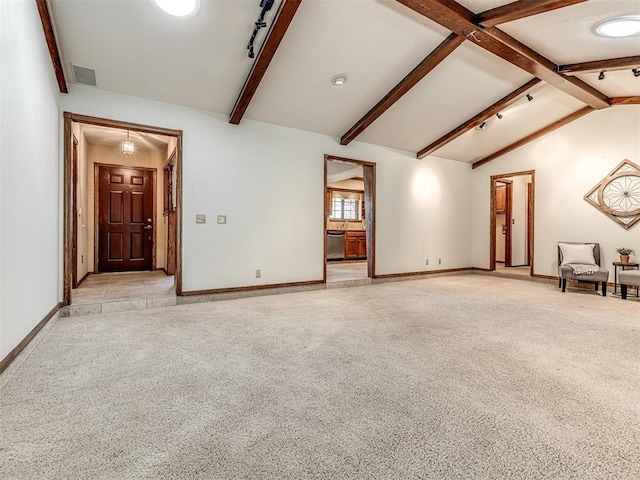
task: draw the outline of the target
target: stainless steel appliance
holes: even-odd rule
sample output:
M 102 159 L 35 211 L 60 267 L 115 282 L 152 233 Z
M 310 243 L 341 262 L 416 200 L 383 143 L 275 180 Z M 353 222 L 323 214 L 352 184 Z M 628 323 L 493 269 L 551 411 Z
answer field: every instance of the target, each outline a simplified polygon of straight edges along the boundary
M 345 231 L 327 230 L 327 260 L 337 260 L 345 258 Z

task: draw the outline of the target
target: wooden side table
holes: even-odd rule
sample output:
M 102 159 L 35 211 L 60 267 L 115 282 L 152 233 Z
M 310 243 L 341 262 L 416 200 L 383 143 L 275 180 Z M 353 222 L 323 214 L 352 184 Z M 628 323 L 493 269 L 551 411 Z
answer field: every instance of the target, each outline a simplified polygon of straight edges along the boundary
M 614 268 L 614 290 L 613 295 L 622 295 L 618 291 L 618 287 L 617 276 L 618 268 L 621 267 L 623 271 L 629 269 L 636 270 L 640 269 L 640 264 L 635 262 L 624 263 L 620 262 L 613 262 Z M 638 287 L 635 287 L 635 294 L 637 298 L 639 294 Z

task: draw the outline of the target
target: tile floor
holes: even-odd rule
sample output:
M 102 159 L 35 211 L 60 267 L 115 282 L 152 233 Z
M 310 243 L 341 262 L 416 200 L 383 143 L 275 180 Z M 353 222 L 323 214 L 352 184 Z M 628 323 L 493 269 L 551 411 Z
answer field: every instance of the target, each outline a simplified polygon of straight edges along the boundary
M 496 268 L 495 273 L 500 274 L 504 274 L 524 276 L 529 277 L 530 275 L 530 266 L 506 267 L 505 268 L 504 263 L 496 263 Z
M 359 261 L 355 262 L 327 262 L 327 283 L 336 282 L 367 279 L 367 261 Z
M 162 271 L 150 271 L 146 272 L 134 272 L 90 274 L 84 282 L 76 289 L 72 289 L 72 305 L 78 305 L 95 304 L 127 300 L 136 300 L 161 297 L 175 297 L 174 276 L 168 276 Z

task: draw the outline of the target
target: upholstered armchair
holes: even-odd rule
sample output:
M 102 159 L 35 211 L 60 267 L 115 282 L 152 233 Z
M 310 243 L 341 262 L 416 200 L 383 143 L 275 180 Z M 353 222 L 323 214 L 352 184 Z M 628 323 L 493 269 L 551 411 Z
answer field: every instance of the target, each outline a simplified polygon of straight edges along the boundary
M 608 270 L 602 267 L 600 247 L 598 243 L 562 242 L 558 242 L 558 268 L 559 286 L 565 293 L 567 280 L 594 283 L 596 292 L 598 289 L 598 283 L 602 284 L 602 295 L 606 297 L 606 291 L 609 274 Z

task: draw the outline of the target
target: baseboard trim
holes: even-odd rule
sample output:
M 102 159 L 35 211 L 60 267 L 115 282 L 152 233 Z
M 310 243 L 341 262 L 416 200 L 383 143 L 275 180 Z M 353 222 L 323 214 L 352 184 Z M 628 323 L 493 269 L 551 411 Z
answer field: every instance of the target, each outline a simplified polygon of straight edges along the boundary
M 422 271 L 401 273 L 389 274 L 376 275 L 372 278 L 377 279 L 394 278 L 428 275 L 447 273 L 451 273 L 469 271 L 473 270 L 473 267 L 462 267 L 460 268 L 446 269 L 436 270 Z
M 86 272 L 84 276 L 78 281 L 76 286 L 73 288 L 78 288 L 87 278 L 89 276 L 90 272 Z
M 487 268 L 476 267 L 472 267 L 473 272 L 474 271 L 490 272 L 493 271 Z
M 60 301 L 26 336 L 0 363 L 0 375 L 15 359 L 28 345 L 38 333 L 60 309 L 64 305 Z
M 558 280 L 558 276 L 549 275 L 537 274 L 533 273 L 535 274 L 530 275 L 535 278 L 551 280 Z
M 185 296 L 204 295 L 211 294 L 228 293 L 271 289 L 304 286 L 322 284 L 327 283 L 322 280 L 315 280 L 313 281 L 307 281 L 260 285 L 214 289 L 190 291 L 182 291 L 180 295 Z

